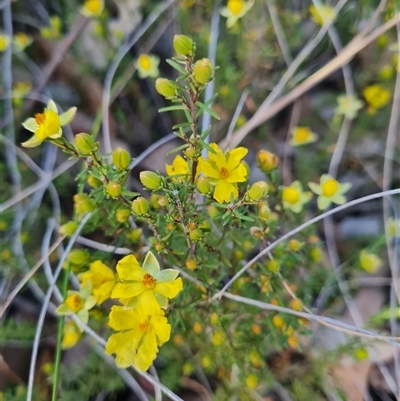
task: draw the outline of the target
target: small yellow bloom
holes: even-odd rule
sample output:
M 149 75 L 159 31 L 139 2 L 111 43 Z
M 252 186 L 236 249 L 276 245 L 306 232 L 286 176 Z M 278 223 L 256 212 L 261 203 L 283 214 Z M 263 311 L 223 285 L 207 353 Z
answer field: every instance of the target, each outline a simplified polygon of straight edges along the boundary
M 50 100 L 43 113 L 37 113 L 34 118 L 29 118 L 21 124 L 25 127 L 24 128 L 34 133 L 34 135 L 27 141 L 20 144 L 24 147 L 30 148 L 39 146 L 43 141 L 49 138 L 52 139 L 59 139 L 62 135 L 62 126 L 69 124 L 75 116 L 77 108 L 73 107 L 64 113 L 60 115 L 58 113 L 57 107 L 54 101 Z
M 40 28 L 40 34 L 46 39 L 57 39 L 60 37 L 61 33 L 61 21 L 59 17 L 57 16 L 51 16 L 49 21 L 50 25 L 45 27 Z
M 139 77 L 143 79 L 148 77 L 157 78 L 159 75 L 159 71 L 158 66 L 160 61 L 158 57 L 154 55 L 145 54 L 141 54 L 138 58 L 135 64 L 136 67 L 138 71 Z
M 290 307 L 291 308 L 297 311 L 301 311 L 303 307 L 303 303 L 299 298 L 295 298 L 291 300 L 289 305 Z
M 200 322 L 195 322 L 193 326 L 193 330 L 196 334 L 200 334 L 202 332 L 203 328 L 203 327 Z
M 246 377 L 245 382 L 247 387 L 251 389 L 252 389 L 256 388 L 258 384 L 258 380 L 257 376 L 253 374 L 250 374 Z
M 396 220 L 392 217 L 390 217 L 386 222 L 386 229 L 389 236 L 394 237 L 400 237 L 400 220 Z
M 118 332 L 110 336 L 105 347 L 106 354 L 116 354 L 116 365 L 122 368 L 126 368 L 133 365 L 138 369 L 142 371 L 147 371 L 157 356 L 158 348 L 170 339 L 171 327 L 168 323 L 167 318 L 161 314 L 154 314 L 150 315 L 140 307 L 133 309 L 126 309 L 122 306 L 114 306 L 111 308 L 109 324 L 111 328 Z
M 257 351 L 254 350 L 250 352 L 249 356 L 249 360 L 252 365 L 256 368 L 258 368 L 262 367 L 263 363 L 263 361 L 260 355 Z
M 224 343 L 226 339 L 226 336 L 224 332 L 220 330 L 219 330 L 215 332 L 212 337 L 212 343 L 216 346 L 218 346 Z
M 238 196 L 238 188 L 237 183 L 246 181 L 247 177 L 247 170 L 244 164 L 241 160 L 244 158 L 248 151 L 246 148 L 240 147 L 227 152 L 224 155 L 217 144 L 213 143 L 209 145 L 216 153 L 208 152 L 208 161 L 201 157 L 199 159 L 198 171 L 210 178 L 215 187 L 213 197 L 218 203 L 231 202 L 231 197 L 235 200 Z
M 183 285 L 181 278 L 177 278 L 179 271 L 172 269 L 165 269 L 160 271 L 160 267 L 158 261 L 152 252 L 148 252 L 143 263 L 143 267 L 140 267 L 139 263 L 134 255 L 129 255 L 120 260 L 116 267 L 121 283 L 117 283 L 111 295 L 111 298 L 118 298 L 123 300 L 127 307 L 142 307 L 144 311 L 149 314 L 155 314 L 159 313 L 160 307 L 164 308 L 168 305 L 168 300 L 176 297 L 182 289 Z
M 104 8 L 104 0 L 86 0 L 80 10 L 81 13 L 85 16 L 89 18 L 93 17 L 97 17 L 100 16 Z
M 285 322 L 281 316 L 275 315 L 272 319 L 272 324 L 277 328 L 283 328 L 285 326 Z
M 382 108 L 388 104 L 391 97 L 391 92 L 379 85 L 370 85 L 363 90 L 363 95 L 368 105 L 371 109 L 376 110 Z
M 250 10 L 254 3 L 254 0 L 248 1 L 246 2 L 242 0 L 228 0 L 227 6 L 222 8 L 220 12 L 221 15 L 227 18 L 226 27 L 230 28 L 241 18 Z
M 81 281 L 83 286 L 87 281 L 91 282 L 93 296 L 96 298 L 96 303 L 100 305 L 102 303 L 110 297 L 112 291 L 115 286 L 116 282 L 115 274 L 112 270 L 99 260 L 97 260 L 90 265 L 90 270 L 86 272 L 81 275 Z
M 291 348 L 297 348 L 297 347 L 299 343 L 298 337 L 295 335 L 293 334 L 289 336 L 287 340 L 288 344 Z
M 68 320 L 65 324 L 63 328 L 63 333 L 62 344 L 61 342 L 62 349 L 68 349 L 73 347 L 79 342 L 82 337 L 82 334 L 80 329 L 72 320 Z
M 299 181 L 295 181 L 289 186 L 283 188 L 282 193 L 283 206 L 285 209 L 289 209 L 295 213 L 299 213 L 303 210 L 304 204 L 308 203 L 311 199 L 312 195 L 309 191 L 304 192 L 302 185 Z
M 191 170 L 189 164 L 182 156 L 178 155 L 174 158 L 174 159 L 171 165 L 166 164 L 166 172 L 168 176 L 173 177 L 173 181 L 183 183 L 187 182 L 190 178 L 191 174 Z M 179 177 L 174 177 L 177 176 Z
M 317 203 L 319 210 L 325 210 L 333 203 L 340 205 L 345 203 L 346 199 L 343 194 L 348 191 L 351 186 L 351 183 L 344 183 L 342 184 L 327 174 L 323 174 L 320 179 L 320 185 L 316 184 L 312 182 L 308 183 L 309 186 L 314 193 L 318 195 Z
M 3 33 L 0 30 L 0 53 L 6 50 L 10 43 L 11 42 L 11 38 L 7 35 Z
M 335 114 L 338 115 L 343 115 L 350 119 L 354 119 L 357 115 L 359 110 L 363 107 L 364 103 L 355 96 L 353 95 L 349 96 L 343 95 L 339 96 L 338 96 L 337 100 L 338 104 L 337 108 L 335 110 Z
M 318 7 L 318 9 L 313 5 L 311 5 L 309 9 L 310 12 L 313 20 L 315 23 L 321 26 L 325 23 L 332 21 L 336 18 L 336 14 L 335 10 L 331 7 L 326 5 L 322 5 Z
M 360 252 L 360 265 L 362 269 L 369 273 L 374 273 L 382 267 L 383 263 L 382 259 L 377 256 L 376 254 L 370 253 L 366 250 L 365 249 Z
M 298 146 L 314 142 L 317 140 L 317 135 L 311 131 L 312 130 L 308 127 L 298 126 L 299 127 L 294 127 L 291 132 L 292 133 L 292 137 L 289 143 L 293 146 Z
M 30 45 L 33 41 L 32 37 L 23 32 L 19 32 L 14 35 L 13 42 L 14 47 L 17 52 L 22 52 L 26 47 Z

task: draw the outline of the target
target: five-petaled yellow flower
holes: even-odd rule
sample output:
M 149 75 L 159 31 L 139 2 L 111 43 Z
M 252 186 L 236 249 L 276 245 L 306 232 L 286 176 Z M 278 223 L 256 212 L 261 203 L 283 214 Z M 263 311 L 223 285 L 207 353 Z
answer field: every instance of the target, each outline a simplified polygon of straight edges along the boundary
M 96 303 L 101 304 L 110 297 L 112 291 L 115 286 L 116 282 L 115 274 L 112 270 L 99 260 L 97 260 L 90 265 L 90 270 L 82 274 L 80 278 L 81 278 L 82 285 L 88 281 L 92 282 L 91 283 L 93 296 L 96 298 Z
M 362 269 L 369 273 L 375 273 L 383 264 L 383 263 L 382 259 L 377 256 L 376 254 L 370 253 L 366 250 L 364 248 L 360 253 L 359 260 L 360 258 L 360 265 Z
M 326 174 L 323 174 L 320 179 L 320 185 L 312 182 L 308 183 L 309 186 L 314 193 L 318 195 L 317 203 L 319 210 L 324 210 L 328 208 L 331 203 L 339 204 L 340 205 L 345 203 L 346 199 L 343 194 L 351 187 L 351 183 L 340 183 L 332 177 Z
M 370 114 L 374 114 L 376 110 L 382 108 L 388 104 L 391 97 L 391 92 L 379 85 L 370 85 L 363 90 L 363 95 L 370 109 Z
M 191 171 L 190 167 L 188 163 L 181 155 L 177 155 L 174 159 L 171 165 L 166 164 L 166 171 L 167 175 L 172 177 L 177 176 L 179 177 L 176 177 L 172 179 L 181 183 L 185 182 L 189 179 L 191 175 Z
M 172 269 L 167 269 L 161 270 L 158 261 L 152 252 L 148 252 L 143 263 L 143 267 L 140 267 L 139 263 L 134 255 L 128 255 L 119 261 L 116 268 L 121 282 L 117 283 L 111 295 L 111 298 L 119 298 L 126 307 L 142 307 L 149 315 L 159 313 L 160 307 L 164 308 L 168 305 L 168 300 L 176 297 L 183 288 L 182 278 L 177 278 L 179 271 Z
M 135 65 L 138 71 L 139 77 L 143 79 L 148 77 L 157 78 L 159 75 L 159 71 L 158 66 L 160 61 L 158 57 L 154 55 L 145 54 L 141 54 L 138 58 Z
M 167 320 L 159 309 L 159 314 L 149 315 L 147 309 L 138 308 L 132 309 L 126 309 L 122 306 L 113 306 L 111 309 L 109 323 L 110 327 L 119 332 L 110 336 L 107 342 L 105 349 L 107 354 L 111 354 L 116 353 L 116 365 L 122 368 L 126 368 L 133 365 L 141 371 L 145 371 L 149 368 L 156 357 L 158 350 L 158 346 L 160 346 L 170 339 L 171 327 Z
M 227 18 L 226 27 L 230 28 L 241 18 L 250 10 L 254 3 L 254 1 L 250 1 L 246 2 L 242 0 L 228 0 L 227 6 L 222 8 L 220 12 L 221 15 Z
M 99 17 L 102 12 L 104 8 L 104 0 L 86 0 L 80 10 L 81 13 L 85 16 L 89 18 L 94 17 Z
M 232 196 L 235 200 L 238 196 L 238 188 L 237 183 L 246 181 L 247 177 L 247 170 L 242 160 L 248 152 L 247 148 L 241 147 L 228 151 L 224 154 L 219 148 L 217 144 L 213 143 L 209 145 L 216 153 L 208 152 L 208 161 L 201 157 L 199 158 L 198 171 L 210 178 L 215 187 L 213 195 L 214 199 L 219 203 L 230 202 Z
M 34 118 L 28 118 L 22 125 L 28 130 L 35 134 L 27 141 L 20 144 L 24 147 L 30 148 L 38 146 L 45 140 L 48 138 L 53 139 L 59 139 L 62 135 L 62 126 L 69 124 L 75 116 L 76 112 L 76 107 L 73 107 L 64 113 L 60 115 L 58 113 L 57 107 L 54 101 L 50 100 L 43 113 L 37 113 Z
M 325 23 L 332 21 L 336 18 L 336 14 L 335 10 L 331 7 L 326 5 L 320 5 L 318 8 L 313 5 L 311 5 L 309 9 L 310 12 L 313 19 L 315 23 L 321 26 Z
M 300 181 L 295 181 L 289 186 L 283 188 L 282 192 L 282 196 L 283 206 L 285 209 L 289 209 L 295 213 L 300 213 L 303 208 L 305 203 L 308 203 L 311 199 L 312 193 L 308 191 L 304 192 L 302 185 Z
M 349 119 L 354 119 L 357 115 L 359 110 L 363 107 L 364 103 L 355 96 L 353 95 L 348 96 L 346 95 L 340 95 L 337 99 L 338 105 L 335 111 L 335 115 L 343 115 Z
M 298 146 L 314 142 L 317 140 L 317 135 L 311 131 L 310 127 L 299 126 L 298 127 L 294 127 L 291 132 L 292 133 L 292 137 L 289 143 L 293 146 Z

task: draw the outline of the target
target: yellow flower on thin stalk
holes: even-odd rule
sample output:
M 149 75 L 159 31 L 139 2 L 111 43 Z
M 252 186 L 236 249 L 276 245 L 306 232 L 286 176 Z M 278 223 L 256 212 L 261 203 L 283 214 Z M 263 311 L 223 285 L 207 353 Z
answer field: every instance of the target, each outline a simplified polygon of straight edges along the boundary
M 382 259 L 380 258 L 375 254 L 371 253 L 364 249 L 360 252 L 359 261 L 360 259 L 360 265 L 363 270 L 369 273 L 374 273 L 382 267 L 383 263 Z
M 379 85 L 371 85 L 366 87 L 363 91 L 363 95 L 369 107 L 369 114 L 375 114 L 376 110 L 384 107 L 388 104 L 391 97 L 391 92 L 387 89 L 386 89 Z
M 133 365 L 138 369 L 145 372 L 151 366 L 157 355 L 159 347 L 170 339 L 171 327 L 168 323 L 167 318 L 161 314 L 161 309 L 159 314 L 150 314 L 142 308 L 126 309 L 122 306 L 114 306 L 111 308 L 109 326 L 118 332 L 110 336 L 105 347 L 106 354 L 116 354 L 116 365 L 122 368 L 126 368 Z
M 60 115 L 58 113 L 57 107 L 54 101 L 50 100 L 43 113 L 37 113 L 34 118 L 29 118 L 21 124 L 27 129 L 35 134 L 27 141 L 20 144 L 24 147 L 30 148 L 39 146 L 43 141 L 49 138 L 52 139 L 59 139 L 62 135 L 62 126 L 69 124 L 75 116 L 76 112 L 76 107 L 72 107 L 64 113 Z
M 317 140 L 317 134 L 311 131 L 310 127 L 299 126 L 298 127 L 294 127 L 291 132 L 292 136 L 290 143 L 291 146 L 298 146 L 314 142 Z
M 9 45 L 11 41 L 11 38 L 7 35 L 0 31 L 0 52 L 2 52 L 6 50 Z
M 333 203 L 340 205 L 345 203 L 346 199 L 343 194 L 349 190 L 352 184 L 348 183 L 340 183 L 332 177 L 326 174 L 323 174 L 320 179 L 320 185 L 312 182 L 308 183 L 309 186 L 314 193 L 318 195 L 317 203 L 319 210 L 325 210 Z
M 320 5 L 317 10 L 317 6 L 311 5 L 309 9 L 311 16 L 311 17 L 315 23 L 321 26 L 325 23 L 332 21 L 336 18 L 336 14 L 335 10 L 331 7 L 326 5 Z
M 32 37 L 23 32 L 19 32 L 14 35 L 13 42 L 14 47 L 17 52 L 21 52 L 27 47 L 32 44 L 33 40 Z
M 220 10 L 221 15 L 227 18 L 226 24 L 227 28 L 231 28 L 241 18 L 250 10 L 254 3 L 254 0 L 248 1 L 246 2 L 242 0 L 228 0 L 227 5 Z
M 172 181 L 177 181 L 181 183 L 185 183 L 186 182 L 190 179 L 191 173 L 191 169 L 188 162 L 181 155 L 177 155 L 174 159 L 171 165 L 166 164 L 166 172 L 168 176 L 173 177 L 174 177 Z
M 126 307 L 142 307 L 147 314 L 154 314 L 159 313 L 160 308 L 164 308 L 168 305 L 168 300 L 176 297 L 183 288 L 182 278 L 176 278 L 179 274 L 178 270 L 170 269 L 160 270 L 159 262 L 152 252 L 148 252 L 143 263 L 142 268 L 134 255 L 128 255 L 119 261 L 116 268 L 121 282 L 117 283 L 111 295 L 111 298 L 119 298 Z
M 100 16 L 104 8 L 104 0 L 86 0 L 80 10 L 81 14 L 89 18 L 96 17 Z
M 158 57 L 154 55 L 146 54 L 141 54 L 138 58 L 135 64 L 136 67 L 138 71 L 139 77 L 143 79 L 149 77 L 153 78 L 157 78 L 159 75 L 159 71 L 158 66 L 160 61 Z
M 304 192 L 302 185 L 300 181 L 295 181 L 289 186 L 283 187 L 282 191 L 282 195 L 283 207 L 290 210 L 295 213 L 300 213 L 303 209 L 304 205 L 310 201 L 312 197 L 312 193 L 308 191 Z
M 214 199 L 219 203 L 230 202 L 232 196 L 235 200 L 238 196 L 238 187 L 237 183 L 246 181 L 248 173 L 246 168 L 242 160 L 248 152 L 247 148 L 241 147 L 228 151 L 224 154 L 219 148 L 217 144 L 213 143 L 209 145 L 216 153 L 208 152 L 208 160 L 206 160 L 202 157 L 199 158 L 198 172 L 201 173 L 210 178 L 215 187 L 213 195 Z
M 82 333 L 79 327 L 75 324 L 73 320 L 68 320 L 64 325 L 63 330 L 63 334 L 62 341 L 61 345 L 62 349 L 68 349 L 73 347 L 79 342 L 82 337 Z

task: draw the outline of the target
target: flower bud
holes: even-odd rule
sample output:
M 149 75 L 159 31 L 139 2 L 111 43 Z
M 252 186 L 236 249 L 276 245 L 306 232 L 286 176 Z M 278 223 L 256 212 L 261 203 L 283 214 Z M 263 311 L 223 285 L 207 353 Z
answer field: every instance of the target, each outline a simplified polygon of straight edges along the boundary
M 257 201 L 266 196 L 268 192 L 268 185 L 266 182 L 262 181 L 258 181 L 251 186 L 249 192 L 248 190 L 248 195 L 251 201 Z
M 84 133 L 80 133 L 75 136 L 75 143 L 76 147 L 81 155 L 90 155 L 93 151 L 95 147 L 95 145 L 92 136 L 88 134 Z
M 126 222 L 131 214 L 131 210 L 127 208 L 121 208 L 116 211 L 116 219 L 119 223 L 123 223 Z
M 300 298 L 295 298 L 291 300 L 289 305 L 290 307 L 291 308 L 297 311 L 301 311 L 303 307 L 303 303 Z
M 211 205 L 210 204 L 207 208 L 208 215 L 212 218 L 214 218 L 219 215 L 219 209 L 215 206 Z
M 194 66 L 193 69 L 193 77 L 195 81 L 201 84 L 206 84 L 211 80 L 213 73 L 214 70 L 212 64 L 210 60 L 206 58 L 197 61 Z
M 102 186 L 102 181 L 92 175 L 89 175 L 87 179 L 87 184 L 90 186 L 94 188 L 99 187 L 101 184 Z
M 122 191 L 121 185 L 118 183 L 114 181 L 110 181 L 106 186 L 106 191 L 108 195 L 109 195 L 113 198 L 118 198 Z
M 159 188 L 161 184 L 162 180 L 160 176 L 160 175 L 151 171 L 142 171 L 139 176 L 139 178 L 142 184 L 148 189 L 154 190 Z
M 196 186 L 198 190 L 201 194 L 205 194 L 209 193 L 211 188 L 210 181 L 208 178 L 204 177 L 199 177 L 196 183 Z
M 135 242 L 139 241 L 140 238 L 142 234 L 142 230 L 141 228 L 137 228 L 135 229 L 134 229 L 127 234 L 127 237 L 130 241 Z
M 113 163 L 118 169 L 122 170 L 127 169 L 129 165 L 131 160 L 131 157 L 128 151 L 122 148 L 118 147 L 112 153 L 112 159 Z
M 302 248 L 303 244 L 303 243 L 295 239 L 291 239 L 290 241 L 289 239 L 288 246 L 289 250 L 296 252 L 300 250 Z
M 175 50 L 178 55 L 187 56 L 191 56 L 193 52 L 193 43 L 192 39 L 187 36 L 183 35 L 175 35 L 173 39 L 173 46 Z
M 271 215 L 271 211 L 269 207 L 265 205 L 264 205 L 262 206 L 261 206 L 258 212 L 258 215 L 260 219 L 264 220 L 268 220 Z
M 155 250 L 159 253 L 163 251 L 165 249 L 165 245 L 160 241 L 159 241 L 157 242 L 156 242 L 154 246 Z
M 268 172 L 274 169 L 275 169 L 279 162 L 279 157 L 276 155 L 268 151 L 264 150 L 261 150 L 257 153 L 256 157 L 258 164 L 259 162 L 260 167 L 264 172 Z
M 264 235 L 262 230 L 258 227 L 251 227 L 250 230 L 250 234 L 256 238 L 260 238 L 259 239 L 263 237 L 263 235 Z
M 67 260 L 71 263 L 75 265 L 80 266 L 86 265 L 89 261 L 90 259 L 90 255 L 88 251 L 84 249 L 74 249 L 69 252 L 69 253 L 67 257 Z
M 132 209 L 134 213 L 140 216 L 144 215 L 148 212 L 149 208 L 149 202 L 143 197 L 137 197 L 132 203 Z
M 192 231 L 190 231 L 189 236 L 189 238 L 193 241 L 197 241 L 201 239 L 202 235 L 202 231 L 200 229 L 196 229 Z
M 150 198 L 150 202 L 151 206 L 155 209 L 160 209 L 161 206 L 159 205 L 158 201 L 161 196 L 156 194 L 152 194 Z
M 190 258 L 192 259 L 187 259 L 185 265 L 186 263 L 186 267 L 190 270 L 195 270 L 197 266 L 197 264 L 195 260 L 195 259 Z
M 163 78 L 158 78 L 155 83 L 156 89 L 158 93 L 166 98 L 171 98 L 176 97 L 176 85 L 171 81 L 167 79 Z
M 68 236 L 73 235 L 76 230 L 78 226 L 78 223 L 73 221 L 71 221 L 63 225 L 59 228 L 59 232 L 61 235 L 65 235 Z
M 266 265 L 267 268 L 270 272 L 275 273 L 279 271 L 279 262 L 275 259 L 270 259 L 272 260 L 268 260 L 268 263 L 267 261 Z
M 191 231 L 195 230 L 197 227 L 197 226 L 196 222 L 193 221 L 189 223 L 188 226 L 188 230 Z
M 74 203 L 74 207 L 76 211 L 79 215 L 89 212 L 91 212 L 95 209 L 95 205 L 93 201 L 88 195 L 81 193 L 82 194 L 77 194 L 73 196 Z
M 185 155 L 188 159 L 192 159 L 196 156 L 196 152 L 194 148 L 193 147 L 189 147 L 184 151 Z
M 169 205 L 169 199 L 165 196 L 160 196 L 157 200 L 158 205 L 163 208 Z

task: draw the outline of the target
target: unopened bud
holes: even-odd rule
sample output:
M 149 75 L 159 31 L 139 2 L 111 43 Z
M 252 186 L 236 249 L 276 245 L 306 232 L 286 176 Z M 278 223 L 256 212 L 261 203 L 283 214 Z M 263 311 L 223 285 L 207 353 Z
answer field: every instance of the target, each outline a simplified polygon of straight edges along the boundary
M 264 205 L 262 206 L 261 206 L 258 212 L 258 215 L 260 219 L 264 220 L 268 220 L 271 215 L 271 211 L 269 207 L 265 205 Z
M 300 250 L 302 248 L 303 244 L 303 243 L 295 239 L 291 239 L 290 241 L 289 239 L 288 246 L 289 250 L 296 252 Z
M 195 230 L 197 228 L 197 224 L 193 221 L 189 223 L 188 226 L 188 230 L 191 231 Z
M 257 154 L 256 157 L 258 163 L 259 163 L 260 167 L 264 172 L 268 172 L 276 168 L 279 162 L 279 157 L 276 155 L 268 151 L 264 150 L 260 150 Z
M 186 267 L 190 270 L 195 270 L 197 266 L 197 264 L 195 260 L 195 259 L 190 258 L 192 259 L 187 259 L 185 265 L 186 263 Z
M 159 253 L 163 251 L 165 249 L 165 245 L 160 241 L 158 241 L 154 246 L 155 250 Z
M 189 159 L 193 159 L 196 155 L 196 152 L 194 148 L 192 147 L 188 147 L 184 152 L 186 157 Z
M 210 192 L 211 186 L 210 181 L 208 178 L 204 177 L 200 177 L 197 179 L 196 186 L 198 190 L 201 194 L 206 194 Z
M 122 148 L 118 147 L 112 153 L 112 159 L 113 163 L 118 169 L 122 170 L 127 169 L 129 165 L 131 160 L 131 157 L 128 151 Z
M 92 175 L 89 175 L 87 179 L 87 184 L 90 186 L 94 188 L 98 187 L 102 185 L 102 181 L 101 180 L 97 178 Z
M 303 303 L 299 298 L 295 298 L 291 300 L 289 305 L 290 307 L 291 308 L 297 311 L 301 311 L 303 307 Z
M 192 231 L 190 231 L 189 236 L 189 238 L 193 241 L 199 241 L 201 239 L 202 235 L 202 231 L 200 229 L 196 229 Z
M 113 198 L 115 198 L 119 197 L 122 191 L 121 185 L 119 183 L 112 181 L 111 181 L 107 184 L 106 189 L 106 191 L 108 195 L 109 195 Z
M 150 202 L 151 206 L 155 209 L 160 209 L 161 206 L 159 205 L 158 200 L 161 196 L 156 194 L 152 194 L 150 198 Z
M 155 83 L 156 89 L 158 93 L 166 98 L 172 98 L 176 97 L 176 85 L 171 81 L 167 79 L 163 78 L 158 78 Z
M 90 155 L 93 151 L 95 147 L 95 145 L 92 136 L 88 134 L 84 133 L 80 133 L 75 136 L 75 143 L 76 147 L 81 155 Z
M 89 262 L 90 258 L 90 255 L 88 251 L 83 249 L 73 249 L 75 250 L 71 250 L 67 257 L 67 260 L 71 263 L 77 266 L 81 266 L 85 265 Z
M 206 84 L 211 80 L 213 73 L 214 70 L 212 64 L 210 60 L 206 58 L 197 61 L 194 66 L 193 69 L 193 77 L 195 81 L 201 84 Z
M 163 208 L 168 206 L 169 204 L 169 199 L 165 196 L 160 196 L 157 201 L 158 205 Z
M 133 242 L 137 242 L 140 238 L 142 234 L 142 230 L 141 228 L 138 228 L 134 229 L 127 234 L 127 238 Z
M 250 234 L 256 238 L 260 238 L 259 239 L 263 237 L 264 235 L 262 230 L 258 227 L 251 227 L 250 230 Z
M 127 208 L 121 208 L 116 211 L 116 219 L 119 223 L 123 223 L 126 222 L 131 214 L 131 210 Z
M 267 195 L 268 191 L 268 185 L 266 182 L 262 181 L 258 181 L 251 186 L 249 192 L 248 190 L 248 195 L 251 201 L 257 201 L 263 198 Z
M 76 211 L 79 215 L 89 212 L 91 212 L 95 209 L 95 205 L 93 201 L 88 195 L 81 193 L 82 194 L 77 194 L 73 196 L 74 203 L 74 207 Z
M 66 223 L 59 228 L 59 233 L 62 235 L 70 236 L 71 235 L 75 232 L 78 226 L 78 223 L 71 221 L 67 223 Z
M 132 209 L 134 213 L 140 216 L 144 215 L 148 212 L 149 208 L 149 202 L 143 197 L 137 197 L 132 203 Z
M 175 50 L 178 55 L 189 56 L 191 56 L 193 52 L 193 43 L 192 39 L 187 36 L 183 35 L 175 35 L 173 39 L 173 46 Z
M 139 176 L 139 178 L 142 184 L 148 189 L 154 190 L 159 188 L 161 184 L 162 180 L 159 174 L 155 173 L 151 171 L 142 171 Z
M 270 259 L 272 260 L 268 260 L 268 263 L 267 261 L 266 265 L 267 268 L 270 272 L 275 273 L 279 271 L 279 262 L 275 259 Z

